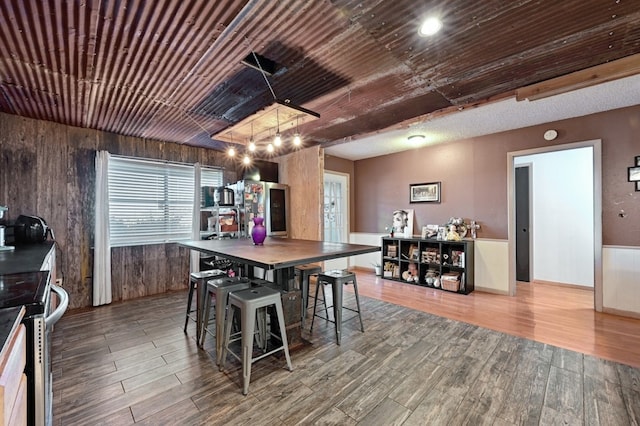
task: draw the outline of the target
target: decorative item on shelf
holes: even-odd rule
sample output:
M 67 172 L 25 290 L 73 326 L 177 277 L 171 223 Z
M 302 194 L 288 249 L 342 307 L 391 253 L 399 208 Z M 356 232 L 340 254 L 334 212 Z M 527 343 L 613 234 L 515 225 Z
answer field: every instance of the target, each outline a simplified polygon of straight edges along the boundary
M 408 264 L 408 269 L 402 273 L 402 277 L 404 281 L 411 282 L 415 282 L 415 283 L 419 282 L 419 274 L 418 269 L 416 264 L 412 262 Z
M 388 232 L 390 237 L 393 238 L 395 230 L 393 226 L 388 226 L 390 227 L 385 227 L 385 231 L 387 231 Z
M 263 245 L 264 241 L 266 237 L 266 229 L 263 223 L 264 218 L 260 217 L 254 217 L 253 222 L 254 220 L 254 226 L 251 232 L 251 236 L 253 241 L 255 245 Z
M 444 226 L 439 226 L 438 229 L 438 231 L 436 239 L 439 240 L 445 240 L 446 238 L 446 227 Z
M 457 230 L 457 226 L 455 225 L 449 225 L 449 229 L 445 239 L 448 241 L 459 241 L 463 238 L 458 234 Z
M 412 209 L 402 209 L 398 210 L 395 210 L 392 215 L 392 232 L 398 236 L 406 238 L 411 238 L 413 234 L 414 210 Z
M 441 284 L 443 289 L 451 291 L 458 291 L 460 284 L 460 274 L 456 272 L 450 272 L 442 275 L 441 280 Z
M 428 224 L 428 225 L 422 227 L 422 239 L 432 238 L 436 238 L 438 231 L 439 226 L 434 224 Z
M 471 231 L 471 235 L 472 239 L 476 239 L 477 235 L 477 230 L 481 229 L 480 228 L 480 225 L 474 220 L 472 220 L 468 226 L 468 227 Z
M 447 231 L 445 232 L 449 233 L 452 231 L 452 227 L 454 227 L 453 231 L 462 239 L 466 237 L 469 230 L 471 232 L 471 236 L 474 240 L 477 236 L 477 230 L 480 229 L 480 225 L 474 220 L 468 222 L 464 219 L 460 217 L 451 217 L 445 225 Z M 459 241 L 459 239 L 451 239 L 445 236 L 445 240 Z

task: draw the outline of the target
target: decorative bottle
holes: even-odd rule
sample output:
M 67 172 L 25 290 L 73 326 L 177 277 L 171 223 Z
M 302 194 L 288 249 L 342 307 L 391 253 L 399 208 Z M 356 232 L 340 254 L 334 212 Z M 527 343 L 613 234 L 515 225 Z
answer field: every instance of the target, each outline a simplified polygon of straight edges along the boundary
M 254 226 L 251 232 L 251 236 L 253 241 L 255 245 L 262 245 L 266 237 L 266 229 L 263 223 L 264 218 L 260 217 L 256 217 L 252 220 L 254 221 Z

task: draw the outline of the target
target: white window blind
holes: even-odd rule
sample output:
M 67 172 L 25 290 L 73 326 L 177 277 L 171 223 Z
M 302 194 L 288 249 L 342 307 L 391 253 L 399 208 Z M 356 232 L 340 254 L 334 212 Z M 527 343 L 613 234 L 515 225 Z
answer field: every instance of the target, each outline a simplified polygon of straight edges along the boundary
M 201 186 L 208 186 L 219 187 L 223 186 L 223 173 L 221 169 L 210 168 L 206 167 L 201 167 Z
M 109 163 L 109 192 L 110 238 L 111 246 L 141 245 L 177 241 L 190 239 L 194 198 L 194 166 L 140 159 L 112 156 Z

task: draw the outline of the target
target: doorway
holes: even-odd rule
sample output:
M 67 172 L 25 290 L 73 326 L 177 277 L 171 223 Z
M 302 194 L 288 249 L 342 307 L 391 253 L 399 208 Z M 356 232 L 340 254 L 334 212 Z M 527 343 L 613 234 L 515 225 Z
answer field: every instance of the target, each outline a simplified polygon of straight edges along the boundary
M 331 242 L 340 242 L 344 243 L 348 242 L 349 219 L 349 198 L 348 175 L 343 173 L 324 171 L 324 178 L 323 227 L 323 240 Z M 348 269 L 348 258 L 339 258 L 324 262 L 324 270 Z
M 532 163 L 525 164 L 516 164 L 515 177 L 515 186 L 516 190 L 515 194 L 516 210 L 515 214 L 516 242 L 516 281 L 521 282 L 530 282 L 531 248 L 531 243 L 530 232 L 531 224 L 530 220 L 531 202 L 531 193 L 530 189 L 531 181 L 531 173 Z
M 594 306 L 597 311 L 602 310 L 602 245 L 601 192 L 601 141 L 596 140 L 508 153 L 509 172 L 508 176 L 509 216 L 508 244 L 509 248 L 509 295 L 515 295 L 517 270 L 517 236 L 519 231 L 516 224 L 516 174 L 518 162 L 526 164 L 532 161 L 536 156 L 552 158 L 569 155 L 569 150 L 588 151 L 590 156 L 586 164 L 590 176 L 576 185 L 589 195 L 590 204 L 580 211 L 590 213 L 586 215 L 570 210 L 572 193 L 559 188 L 567 181 L 573 180 L 575 172 L 566 167 L 567 162 L 546 171 L 542 166 L 529 169 L 534 171 L 529 187 L 531 191 L 530 244 L 531 273 L 530 280 L 535 280 L 573 284 L 575 277 L 567 277 L 566 273 L 579 275 L 577 285 L 594 286 Z M 574 257 L 575 251 L 584 250 L 587 246 L 588 264 L 580 264 L 581 260 Z M 578 226 L 575 221 L 582 220 L 582 216 L 590 216 L 590 222 Z M 588 237 L 587 241 L 581 244 L 577 239 L 582 236 Z M 584 280 L 591 284 L 585 284 L 579 281 Z M 559 278 L 552 274 L 560 274 Z

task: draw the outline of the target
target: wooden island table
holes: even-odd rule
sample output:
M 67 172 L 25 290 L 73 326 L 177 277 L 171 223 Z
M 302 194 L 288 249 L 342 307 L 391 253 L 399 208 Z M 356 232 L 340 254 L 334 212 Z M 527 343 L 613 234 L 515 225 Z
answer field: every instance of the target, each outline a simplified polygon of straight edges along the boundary
M 195 240 L 179 243 L 184 247 L 201 252 L 221 257 L 246 266 L 247 273 L 251 277 L 253 270 L 250 266 L 260 267 L 265 270 L 274 270 L 274 283 L 282 290 L 285 316 L 285 323 L 290 344 L 294 346 L 301 343 L 301 317 L 302 297 L 308 297 L 295 286 L 295 266 L 303 264 L 380 251 L 380 246 L 375 246 L 274 237 L 267 237 L 263 245 L 254 245 L 251 239 L 199 240 Z M 336 301 L 339 307 L 341 301 Z M 198 293 L 202 296 L 201 289 Z

